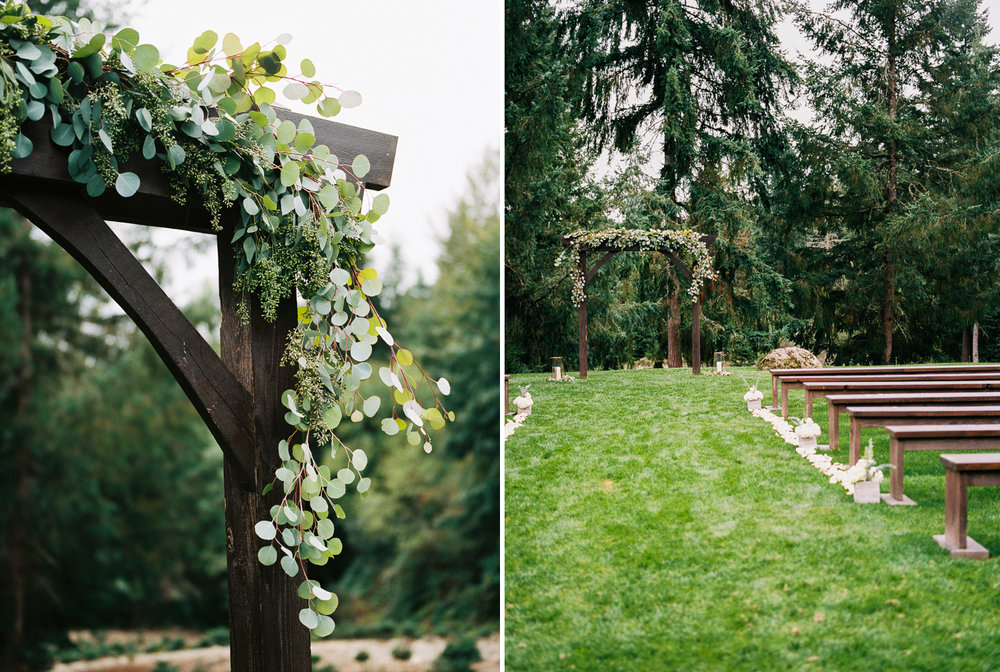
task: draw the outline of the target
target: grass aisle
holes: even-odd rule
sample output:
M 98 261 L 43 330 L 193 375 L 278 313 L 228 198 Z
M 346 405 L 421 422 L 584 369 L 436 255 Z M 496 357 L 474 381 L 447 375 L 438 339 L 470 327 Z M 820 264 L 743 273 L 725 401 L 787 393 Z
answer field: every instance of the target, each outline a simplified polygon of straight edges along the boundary
M 506 669 L 510 672 L 566 670 L 929 670 L 1000 671 L 1000 559 L 955 561 L 931 539 L 943 530 L 944 477 L 937 453 L 907 454 L 905 490 L 919 506 L 858 505 L 746 410 L 741 377 L 692 376 L 690 370 L 594 371 L 586 382 L 548 383 L 545 375 L 513 376 L 510 389 L 530 382 L 535 411 L 505 444 L 506 514 Z M 969 490 L 970 535 L 1000 557 L 1000 487 Z M 876 439 L 876 460 L 888 462 L 888 443 L 883 429 L 863 433 Z M 802 409 L 801 392 L 793 395 L 792 416 Z M 817 418 L 826 418 L 826 403 L 817 404 Z M 769 377 L 764 374 L 761 387 L 769 394 Z M 846 447 L 833 458 L 846 463 Z M 736 369 L 752 381 L 758 373 Z

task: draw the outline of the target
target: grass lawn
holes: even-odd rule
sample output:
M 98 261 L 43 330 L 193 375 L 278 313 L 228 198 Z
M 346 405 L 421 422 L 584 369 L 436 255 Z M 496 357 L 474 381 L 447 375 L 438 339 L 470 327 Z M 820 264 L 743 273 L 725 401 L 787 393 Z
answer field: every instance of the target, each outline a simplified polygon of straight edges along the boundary
M 904 490 L 919 506 L 859 505 L 774 434 L 770 426 L 746 412 L 740 375 L 759 382 L 769 404 L 770 376 L 736 368 L 732 377 L 692 376 L 690 370 L 594 371 L 586 382 L 546 383 L 547 374 L 512 376 L 511 390 L 530 382 L 535 411 L 505 443 L 506 669 L 511 672 L 566 670 L 830 670 L 1000 671 L 1000 488 L 969 489 L 969 534 L 997 556 L 984 561 L 955 560 L 931 538 L 944 530 L 944 471 L 937 452 L 907 453 Z M 863 429 L 862 442 L 875 437 L 876 461 L 888 462 L 888 438 L 883 429 Z M 792 391 L 790 415 L 802 415 L 803 392 Z M 814 410 L 826 437 L 826 403 L 819 399 Z M 847 421 L 842 423 L 843 448 L 833 459 L 846 463 Z

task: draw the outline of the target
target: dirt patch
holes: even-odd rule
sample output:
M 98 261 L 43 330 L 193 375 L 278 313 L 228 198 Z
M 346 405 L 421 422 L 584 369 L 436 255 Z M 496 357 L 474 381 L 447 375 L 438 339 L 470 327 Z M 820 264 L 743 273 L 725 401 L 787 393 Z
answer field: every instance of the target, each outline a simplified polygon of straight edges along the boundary
M 442 637 L 328 640 L 311 644 L 312 655 L 321 657 L 320 665 L 333 665 L 338 672 L 428 672 L 449 641 Z M 215 646 L 181 651 L 141 654 L 55 665 L 52 672 L 151 672 L 160 661 L 176 667 L 179 672 L 229 672 L 229 647 Z M 477 672 L 500 672 L 500 634 L 495 633 L 478 641 L 478 647 L 483 660 L 472 667 Z M 410 649 L 409 660 L 399 660 L 391 654 L 397 647 Z M 361 651 L 367 653 L 367 659 L 363 661 L 356 660 Z

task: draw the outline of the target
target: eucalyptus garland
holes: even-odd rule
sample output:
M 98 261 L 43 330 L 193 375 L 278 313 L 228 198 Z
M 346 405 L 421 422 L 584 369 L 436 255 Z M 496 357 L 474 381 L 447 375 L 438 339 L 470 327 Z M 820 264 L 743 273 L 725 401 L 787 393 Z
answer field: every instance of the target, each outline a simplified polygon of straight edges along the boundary
M 567 262 L 574 268 L 572 297 L 574 306 L 580 306 L 586 299 L 584 272 L 576 262 L 582 249 L 601 246 L 623 249 L 638 246 L 641 250 L 656 251 L 668 250 L 688 255 L 694 260 L 691 285 L 687 290 L 693 302 L 697 302 L 705 281 L 715 279 L 717 275 L 712 266 L 712 261 L 706 245 L 701 239 L 702 234 L 691 230 L 651 229 L 646 230 L 617 228 L 593 231 L 581 230 L 565 236 L 570 242 L 554 262 L 557 268 Z
M 267 45 L 243 46 L 238 36 L 207 31 L 195 40 L 183 65 L 162 64 L 157 47 L 140 42 L 138 32 L 128 27 L 109 37 L 89 21 L 34 15 L 21 3 L 9 1 L 0 4 L 0 170 L 10 170 L 10 160 L 30 156 L 34 147 L 21 125 L 51 118 L 51 142 L 68 149 L 68 173 L 94 198 L 113 188 L 121 197 L 132 197 L 140 187 L 140 177 L 120 168 L 135 154 L 160 162 L 180 202 L 193 195 L 205 205 L 216 228 L 225 209 L 238 206 L 239 222 L 231 242 L 237 256 L 236 290 L 257 294 L 264 316 L 273 320 L 279 300 L 300 294 L 299 325 L 290 335 L 283 361 L 297 366 L 297 386 L 281 395 L 290 434 L 275 447 L 283 463 L 262 495 L 277 487 L 284 496 L 254 528 L 265 544 L 258 554 L 263 565 L 277 564 L 290 576 L 304 575 L 298 594 L 307 602 L 298 617 L 320 637 L 333 631 L 337 596 L 306 577 L 306 563 L 322 565 L 342 550 L 333 520 L 345 515 L 337 502 L 350 487 L 363 494 L 372 484 L 363 474 L 369 459 L 363 450 L 350 450 L 335 434 L 345 416 L 356 423 L 381 411 L 380 397 L 361 394 L 360 383 L 375 376 L 392 391 L 392 403 L 380 425 L 387 436 L 403 433 L 410 444 L 432 451 L 429 431 L 455 419 L 440 400 L 451 392 L 447 379 L 431 380 L 414 361 L 411 353 L 398 345 L 371 301 L 383 289 L 374 269 L 359 266 L 378 238 L 371 227 L 388 210 L 389 197 L 377 194 L 365 210 L 362 180 L 371 167 L 364 155 L 344 164 L 316 138 L 310 121 L 279 121 L 274 107 L 277 83 L 286 98 L 314 105 L 325 118 L 361 102 L 356 91 L 327 95 L 331 87 L 316 80 L 312 61 L 302 60 L 294 76 L 286 65 L 286 34 Z M 346 455 L 347 465 L 334 474 L 317 454 L 326 445 Z M 369 360 L 379 339 L 389 348 L 388 365 L 376 369 Z

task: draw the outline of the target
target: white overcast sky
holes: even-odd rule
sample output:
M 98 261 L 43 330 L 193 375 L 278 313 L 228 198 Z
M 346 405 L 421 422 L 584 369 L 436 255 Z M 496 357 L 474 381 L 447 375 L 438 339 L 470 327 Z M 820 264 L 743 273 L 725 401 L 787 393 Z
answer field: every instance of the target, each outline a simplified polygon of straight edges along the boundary
M 128 25 L 139 31 L 141 40 L 158 46 L 164 62 L 181 63 L 194 38 L 209 28 L 221 36 L 232 31 L 247 45 L 259 40 L 263 45 L 285 32 L 294 36 L 287 48 L 290 70 L 306 57 L 314 61 L 318 81 L 361 92 L 363 105 L 342 111 L 334 120 L 399 136 L 390 196 L 390 211 L 376 226 L 386 240 L 399 241 L 404 262 L 410 270 L 403 278 L 412 283 L 417 267 L 428 282 L 436 276 L 437 238 L 446 232 L 447 212 L 466 191 L 467 173 L 479 165 L 487 152 L 501 153 L 503 128 L 503 6 L 501 0 L 437 0 L 420 2 L 408 0 L 305 0 L 218 2 L 202 0 L 156 0 L 132 6 Z M 172 292 L 181 303 L 206 284 L 217 282 L 212 259 L 204 259 L 190 266 L 183 258 L 171 263 Z M 382 273 L 389 261 L 387 244 L 373 253 L 375 266 Z M 310 114 L 304 106 L 279 99 L 279 103 Z M 156 242 L 169 245 L 167 237 Z

